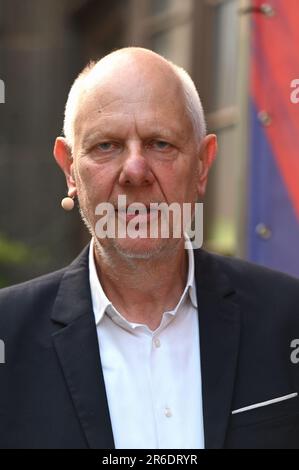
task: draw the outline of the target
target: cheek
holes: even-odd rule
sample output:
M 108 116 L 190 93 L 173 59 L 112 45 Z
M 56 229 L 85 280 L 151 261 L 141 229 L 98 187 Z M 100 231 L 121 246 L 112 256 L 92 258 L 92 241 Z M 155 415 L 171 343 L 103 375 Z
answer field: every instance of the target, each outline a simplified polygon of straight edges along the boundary
M 88 181 L 92 179 L 96 173 L 94 166 L 92 163 L 87 161 L 88 160 L 84 158 L 78 162 L 77 168 L 77 172 L 79 176 L 82 181 Z
M 113 178 L 108 169 L 103 167 L 100 167 L 94 163 L 87 163 L 83 162 L 78 165 L 77 171 L 78 177 L 81 193 L 85 194 L 89 200 L 96 201 L 101 201 L 106 199 L 111 189 L 113 182 Z
M 197 192 L 198 169 L 195 163 L 193 165 L 187 164 L 190 162 L 185 162 L 185 164 L 180 166 L 174 173 L 168 175 L 168 181 L 166 178 L 166 183 L 171 190 L 174 201 L 181 202 L 187 201 L 188 202 L 192 201 L 196 198 Z

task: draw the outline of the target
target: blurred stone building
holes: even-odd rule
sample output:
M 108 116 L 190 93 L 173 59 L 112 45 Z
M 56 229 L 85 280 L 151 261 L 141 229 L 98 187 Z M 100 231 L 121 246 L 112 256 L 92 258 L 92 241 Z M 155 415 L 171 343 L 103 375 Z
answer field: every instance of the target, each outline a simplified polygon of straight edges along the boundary
M 60 202 L 66 191 L 65 181 L 52 156 L 54 138 L 61 133 L 64 106 L 71 83 L 82 68 L 91 59 L 96 59 L 117 48 L 130 45 L 146 46 L 188 69 L 197 84 L 207 116 L 209 131 L 218 133 L 220 148 L 218 158 L 211 175 L 205 212 L 205 238 L 207 247 L 225 253 L 242 255 L 245 247 L 237 240 L 244 240 L 246 196 L 240 196 L 240 187 L 245 187 L 244 170 L 246 166 L 246 120 L 248 76 L 247 70 L 248 40 L 248 18 L 240 12 L 248 4 L 245 0 L 0 0 L 0 78 L 5 84 L 5 103 L 0 106 L 0 285 L 15 283 L 66 265 L 80 250 L 89 238 L 77 213 L 67 214 L 60 209 Z

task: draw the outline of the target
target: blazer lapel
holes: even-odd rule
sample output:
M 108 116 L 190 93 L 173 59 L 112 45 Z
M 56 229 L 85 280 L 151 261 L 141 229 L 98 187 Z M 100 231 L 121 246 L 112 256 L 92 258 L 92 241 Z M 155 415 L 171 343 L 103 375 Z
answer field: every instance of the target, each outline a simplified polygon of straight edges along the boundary
M 83 252 L 69 267 L 66 271 L 60 285 L 52 313 L 52 320 L 61 325 L 60 329 L 53 334 L 53 341 L 75 409 L 90 448 L 99 449 L 114 449 L 114 443 L 101 363 L 96 328 L 92 306 L 89 283 L 88 260 L 88 246 Z
M 240 330 L 239 308 L 234 302 L 234 290 L 229 284 L 227 276 L 221 271 L 214 256 L 202 250 L 195 250 L 195 272 L 197 288 L 200 334 L 203 406 L 205 441 L 206 448 L 223 448 L 231 410 L 238 355 Z

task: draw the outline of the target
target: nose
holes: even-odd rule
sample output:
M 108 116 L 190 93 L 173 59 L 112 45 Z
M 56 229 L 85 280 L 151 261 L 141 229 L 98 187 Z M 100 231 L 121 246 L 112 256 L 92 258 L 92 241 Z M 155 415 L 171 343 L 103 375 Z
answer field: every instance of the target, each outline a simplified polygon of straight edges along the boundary
M 128 148 L 127 154 L 124 161 L 120 175 L 119 180 L 120 185 L 127 186 L 146 186 L 152 184 L 154 180 L 154 177 L 148 162 L 144 156 L 142 150 L 142 145 L 135 143 Z

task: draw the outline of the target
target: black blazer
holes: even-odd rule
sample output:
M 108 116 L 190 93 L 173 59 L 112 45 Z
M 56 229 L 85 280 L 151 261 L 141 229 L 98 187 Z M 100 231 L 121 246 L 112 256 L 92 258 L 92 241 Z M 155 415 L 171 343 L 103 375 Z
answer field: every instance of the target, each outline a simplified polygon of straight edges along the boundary
M 207 253 L 203 250 L 194 251 L 199 316 L 202 370 L 204 426 L 206 448 L 299 448 L 299 397 L 232 415 L 234 410 L 299 392 L 299 365 L 291 361 L 291 342 L 299 337 L 299 281 L 288 276 L 238 260 Z M 6 364 L 0 364 L 0 448 L 92 448 L 114 449 L 114 443 L 100 359 L 98 342 L 91 300 L 88 271 L 88 246 L 68 268 L 0 291 L 0 338 L 5 342 Z

